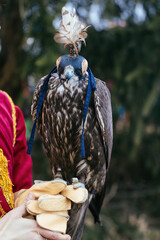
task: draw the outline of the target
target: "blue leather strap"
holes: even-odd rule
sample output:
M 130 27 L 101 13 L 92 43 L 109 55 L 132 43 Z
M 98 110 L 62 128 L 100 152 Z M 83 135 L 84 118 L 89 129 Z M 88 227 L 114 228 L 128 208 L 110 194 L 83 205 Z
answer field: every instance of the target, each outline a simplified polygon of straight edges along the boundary
M 92 73 L 90 68 L 88 67 L 87 71 L 88 71 L 89 78 L 88 79 L 88 85 L 85 101 L 83 113 L 83 125 L 81 139 L 81 158 L 84 159 L 85 157 L 85 151 L 84 136 L 84 126 L 88 110 L 91 96 L 92 92 L 92 91 L 96 90 L 96 85 L 94 75 Z
M 41 88 L 41 91 L 40 96 L 38 102 L 36 116 L 32 129 L 30 138 L 29 140 L 27 154 L 29 154 L 30 156 L 31 152 L 34 139 L 35 132 L 37 120 L 39 114 L 42 107 L 45 95 L 47 88 L 48 82 L 51 76 L 51 74 L 57 72 L 57 67 L 54 67 L 48 75 L 45 80 Z
M 82 159 L 85 158 L 85 153 L 84 136 L 84 126 L 88 110 L 91 96 L 92 92 L 92 91 L 96 90 L 96 85 L 94 76 L 91 71 L 89 67 L 88 67 L 87 71 L 89 76 L 88 83 L 87 91 L 85 101 L 83 113 L 83 125 L 81 139 L 81 157 Z M 39 99 L 37 108 L 36 117 L 32 128 L 31 135 L 29 140 L 27 154 L 31 155 L 32 146 L 33 144 L 36 127 L 37 119 L 42 107 L 45 95 L 46 92 L 49 79 L 51 76 L 51 74 L 57 72 L 57 67 L 54 67 L 48 75 L 45 80 L 41 88 L 41 91 Z

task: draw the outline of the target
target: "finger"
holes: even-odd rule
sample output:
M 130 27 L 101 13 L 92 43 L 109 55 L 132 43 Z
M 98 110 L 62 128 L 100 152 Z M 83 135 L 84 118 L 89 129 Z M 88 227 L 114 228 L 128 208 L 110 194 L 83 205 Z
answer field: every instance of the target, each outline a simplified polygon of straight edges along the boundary
M 39 227 L 35 229 L 37 229 L 36 232 L 36 238 L 34 239 L 39 240 L 46 240 L 46 238 L 44 238 L 40 233 L 39 228 Z
M 27 202 L 30 200 L 34 200 L 35 198 L 35 196 L 31 191 L 27 196 L 24 202 L 26 203 Z
M 14 213 L 15 215 L 14 216 L 18 218 L 19 217 L 21 217 L 27 214 L 26 207 L 26 203 L 30 200 L 34 200 L 35 198 L 34 194 L 33 193 L 29 193 L 25 200 L 19 207 L 14 209 Z
M 48 239 L 51 240 L 71 240 L 71 237 L 70 236 L 66 234 L 62 234 L 55 232 L 51 231 L 41 228 L 39 228 L 39 232 L 43 237 Z

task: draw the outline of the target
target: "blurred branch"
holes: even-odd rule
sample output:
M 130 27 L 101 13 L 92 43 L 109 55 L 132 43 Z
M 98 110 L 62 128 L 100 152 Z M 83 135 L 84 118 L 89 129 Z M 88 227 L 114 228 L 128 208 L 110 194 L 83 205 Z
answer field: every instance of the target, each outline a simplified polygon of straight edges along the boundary
M 114 198 L 117 193 L 118 189 L 118 184 L 116 183 L 114 183 L 111 187 L 110 191 L 106 196 L 104 200 L 104 205 L 106 205 Z

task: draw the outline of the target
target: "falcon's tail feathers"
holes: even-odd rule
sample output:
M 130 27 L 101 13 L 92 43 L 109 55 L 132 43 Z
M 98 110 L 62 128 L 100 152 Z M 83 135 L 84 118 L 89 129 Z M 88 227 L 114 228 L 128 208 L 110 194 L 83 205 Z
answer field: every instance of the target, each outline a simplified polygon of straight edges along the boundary
M 92 214 L 94 218 L 94 223 L 99 223 L 100 225 L 101 222 L 99 216 L 99 211 L 98 211 L 96 206 L 96 202 L 93 198 L 92 201 L 89 206 L 89 209 Z
M 67 234 L 69 234 L 72 238 L 72 240 L 81 240 L 83 232 L 84 223 L 86 212 L 88 208 L 89 204 L 90 201 L 88 199 L 83 205 L 81 204 L 73 204 L 71 212 L 70 217 L 67 228 Z
M 94 195 L 91 202 L 90 203 L 89 208 L 94 218 L 94 222 L 96 223 L 96 222 L 100 224 L 101 224 L 101 219 L 100 221 L 99 215 L 102 207 L 103 201 L 105 197 L 106 187 L 106 180 L 105 183 L 101 192 L 100 193 L 96 193 L 95 197 Z

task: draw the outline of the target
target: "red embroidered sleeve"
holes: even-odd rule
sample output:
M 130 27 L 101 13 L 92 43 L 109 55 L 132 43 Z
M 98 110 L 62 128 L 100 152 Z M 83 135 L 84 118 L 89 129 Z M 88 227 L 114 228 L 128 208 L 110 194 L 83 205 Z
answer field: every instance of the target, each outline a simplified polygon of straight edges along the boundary
M 25 124 L 23 115 L 20 109 L 16 106 L 16 117 L 17 121 L 16 128 L 16 142 L 14 148 L 14 152 L 13 177 L 13 192 L 15 192 L 21 189 L 31 187 L 32 183 L 32 163 L 30 155 L 27 154 L 26 132 Z
M 12 100 L 9 95 L 2 91 L 0 91 L 0 218 L 7 212 L 14 207 L 13 198 L 13 192 L 17 191 L 23 188 L 29 188 L 32 184 L 32 164 L 31 157 L 27 154 L 26 131 L 24 118 L 22 113 L 20 109 L 16 106 L 14 104 Z

